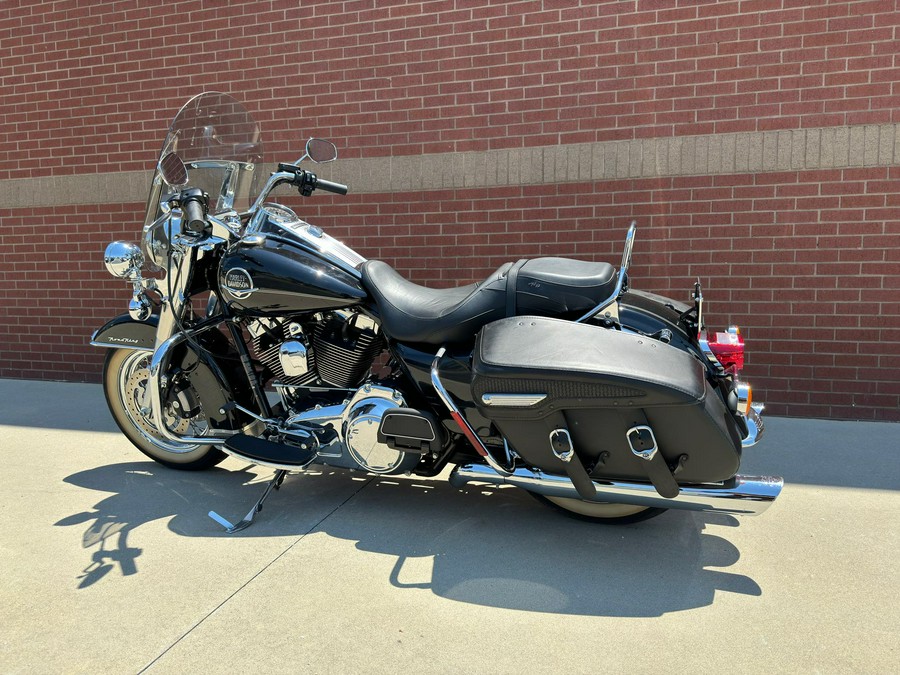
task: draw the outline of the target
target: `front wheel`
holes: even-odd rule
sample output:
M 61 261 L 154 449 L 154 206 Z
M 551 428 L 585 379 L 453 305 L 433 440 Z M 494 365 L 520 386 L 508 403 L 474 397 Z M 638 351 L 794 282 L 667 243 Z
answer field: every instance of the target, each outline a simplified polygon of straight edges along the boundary
M 668 509 L 604 502 L 590 502 L 574 498 L 547 496 L 529 492 L 535 499 L 546 505 L 564 512 L 571 517 L 592 522 L 611 524 L 626 524 L 644 521 L 659 515 Z
M 112 348 L 107 354 L 104 366 L 103 383 L 108 406 L 116 423 L 129 440 L 143 453 L 163 465 L 182 470 L 198 470 L 211 467 L 222 461 L 226 455 L 214 446 L 184 444 L 171 441 L 160 434 L 152 417 L 148 387 L 150 359 L 152 355 L 148 352 Z M 165 402 L 164 422 L 169 430 L 182 435 L 201 436 L 209 431 L 209 426 L 202 412 L 190 418 L 181 416 L 171 402 Z

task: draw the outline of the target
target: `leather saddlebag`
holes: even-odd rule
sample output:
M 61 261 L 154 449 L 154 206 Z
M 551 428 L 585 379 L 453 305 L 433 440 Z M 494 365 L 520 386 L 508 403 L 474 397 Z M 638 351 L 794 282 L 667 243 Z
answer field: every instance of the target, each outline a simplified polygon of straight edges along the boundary
M 648 461 L 638 456 L 639 446 L 651 438 L 679 484 L 717 482 L 731 478 L 738 470 L 741 446 L 738 428 L 717 390 L 706 380 L 704 367 L 695 356 L 658 341 L 630 333 L 543 317 L 512 317 L 488 324 L 479 333 L 473 358 L 472 385 L 474 399 L 482 415 L 491 420 L 526 464 L 554 473 L 565 473 L 565 465 L 553 451 L 552 428 L 566 426 L 576 455 L 592 478 L 648 481 Z M 650 427 L 652 434 L 633 433 L 636 427 Z

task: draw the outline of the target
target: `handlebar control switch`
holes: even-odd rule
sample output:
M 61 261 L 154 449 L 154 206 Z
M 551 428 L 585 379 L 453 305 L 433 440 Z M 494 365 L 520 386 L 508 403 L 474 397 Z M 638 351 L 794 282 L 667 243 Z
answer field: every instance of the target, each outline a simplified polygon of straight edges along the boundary
M 307 197 L 311 196 L 312 192 L 316 189 L 318 180 L 316 174 L 305 171 L 300 171 L 296 176 L 295 183 L 301 196 Z

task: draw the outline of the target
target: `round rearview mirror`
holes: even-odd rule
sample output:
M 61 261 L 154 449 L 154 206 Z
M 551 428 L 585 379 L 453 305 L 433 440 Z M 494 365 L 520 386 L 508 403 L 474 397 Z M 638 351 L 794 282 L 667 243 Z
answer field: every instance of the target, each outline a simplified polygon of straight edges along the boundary
M 188 181 L 188 175 L 186 166 L 180 157 L 175 153 L 170 152 L 161 159 L 158 166 L 160 172 L 167 184 L 173 187 L 180 187 L 186 185 Z
M 311 160 L 317 163 L 323 163 L 332 161 L 336 159 L 338 155 L 337 148 L 332 142 L 323 139 L 314 138 L 307 140 L 306 149 L 306 154 Z
M 144 263 L 144 257 L 139 247 L 131 243 L 120 241 L 114 241 L 107 246 L 104 255 L 104 261 L 107 271 L 113 276 L 129 280 L 140 278 L 140 271 Z

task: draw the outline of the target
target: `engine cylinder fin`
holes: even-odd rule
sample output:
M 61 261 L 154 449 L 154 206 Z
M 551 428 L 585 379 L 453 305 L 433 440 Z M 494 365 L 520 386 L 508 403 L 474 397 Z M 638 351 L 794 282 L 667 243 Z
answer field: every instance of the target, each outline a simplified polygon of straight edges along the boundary
M 381 336 L 370 329 L 358 329 L 348 324 L 347 320 L 335 315 L 330 321 L 318 323 L 314 332 L 312 342 L 316 358 L 315 364 L 319 377 L 326 382 L 338 387 L 352 387 L 358 385 L 368 372 L 372 362 L 381 350 L 382 345 Z
M 284 320 L 280 323 L 269 319 L 261 319 L 253 322 L 250 327 L 252 347 L 257 360 L 270 372 L 279 383 L 296 386 L 300 386 L 312 383 L 316 380 L 315 357 L 314 350 L 310 348 L 307 354 L 309 365 L 309 370 L 306 374 L 299 376 L 286 376 L 281 365 L 279 350 L 282 343 L 298 337 L 289 330 L 290 321 Z M 262 328 L 264 321 L 267 330 Z
M 332 313 L 316 323 L 314 328 L 308 335 L 308 342 L 303 336 L 298 324 L 287 318 L 272 319 L 268 318 L 256 319 L 248 324 L 254 355 L 279 383 L 291 386 L 305 386 L 322 382 L 335 387 L 350 388 L 358 386 L 365 378 L 375 358 L 382 351 L 383 343 L 381 335 L 370 327 L 360 328 L 354 325 L 353 316 L 348 317 L 341 313 Z M 308 373 L 296 376 L 286 376 L 281 362 L 280 347 L 288 340 L 303 341 L 307 349 Z

